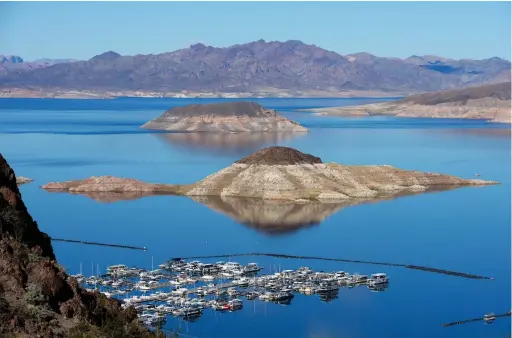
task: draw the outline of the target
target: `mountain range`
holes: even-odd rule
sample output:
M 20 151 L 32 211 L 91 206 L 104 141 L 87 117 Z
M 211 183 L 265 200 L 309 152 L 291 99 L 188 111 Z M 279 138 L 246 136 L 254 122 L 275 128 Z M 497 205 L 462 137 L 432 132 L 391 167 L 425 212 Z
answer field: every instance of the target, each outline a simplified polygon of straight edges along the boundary
M 33 61 L 26 62 L 22 57 L 15 55 L 4 55 L 0 54 L 0 71 L 12 71 L 27 70 L 31 70 L 48 67 L 60 63 L 65 63 L 74 62 L 77 60 L 69 59 L 40 59 Z
M 177 51 L 159 54 L 124 56 L 112 51 L 98 55 L 86 61 L 61 62 L 41 67 L 4 67 L 6 71 L 0 71 L 0 88 L 13 88 L 112 91 L 147 91 L 170 92 L 190 91 L 203 92 L 223 92 L 322 91 L 329 92 L 352 91 L 370 91 L 411 93 L 464 87 L 474 85 L 510 81 L 511 62 L 497 57 L 480 60 L 465 59 L 457 60 L 430 55 L 409 57 L 405 59 L 375 56 L 367 53 L 343 55 L 295 40 L 283 42 L 258 40 L 254 42 L 221 48 L 197 44 Z

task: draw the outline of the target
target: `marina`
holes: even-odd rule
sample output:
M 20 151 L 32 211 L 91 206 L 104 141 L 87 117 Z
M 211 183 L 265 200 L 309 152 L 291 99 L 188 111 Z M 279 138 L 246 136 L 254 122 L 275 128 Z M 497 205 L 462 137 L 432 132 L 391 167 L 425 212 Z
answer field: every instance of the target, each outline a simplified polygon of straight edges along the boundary
M 178 317 L 188 321 L 199 319 L 205 310 L 228 312 L 243 310 L 244 301 L 252 301 L 271 302 L 289 306 L 296 295 L 317 296 L 324 302 L 330 302 L 337 298 L 340 288 L 366 287 L 369 291 L 378 292 L 385 291 L 389 284 L 389 278 L 386 273 L 362 274 L 353 274 L 343 271 L 330 272 L 314 271 L 306 266 L 293 270 L 282 270 L 266 274 L 261 272 L 265 270 L 256 263 L 249 263 L 245 266 L 233 261 L 224 262 L 206 263 L 198 261 L 187 261 L 177 258 L 159 265 L 157 269 L 147 270 L 121 264 L 108 267 L 105 275 L 100 275 L 98 266 L 96 276 L 85 277 L 80 273 L 72 276 L 90 291 L 98 291 L 110 298 L 120 299 L 123 307 L 134 306 L 142 323 L 150 327 L 159 327 L 166 322 L 168 316 Z

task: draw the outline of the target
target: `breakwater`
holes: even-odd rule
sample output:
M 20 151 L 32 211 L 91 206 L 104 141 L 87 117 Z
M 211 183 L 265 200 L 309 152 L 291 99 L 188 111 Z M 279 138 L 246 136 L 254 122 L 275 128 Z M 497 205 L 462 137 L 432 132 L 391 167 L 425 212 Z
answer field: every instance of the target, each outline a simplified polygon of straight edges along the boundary
M 288 259 L 318 260 L 352 263 L 399 267 L 427 272 L 436 273 L 471 279 L 493 280 L 495 278 L 490 277 L 466 273 L 455 271 L 422 266 L 406 264 L 385 262 L 381 262 L 362 260 L 357 260 L 340 258 L 336 258 L 312 256 L 295 255 L 271 253 L 235 253 L 233 254 L 209 255 L 186 257 L 181 257 L 178 259 L 197 259 L 220 258 L 224 258 L 246 256 L 263 256 Z
M 443 327 L 447 327 L 452 326 L 464 324 L 474 322 L 480 321 L 484 321 L 485 319 L 485 317 L 481 317 L 483 318 L 466 319 L 468 320 L 457 321 L 444 324 L 442 324 Z M 511 316 L 511 312 L 492 316 L 495 318 L 509 317 Z
M 140 250 L 145 251 L 148 249 L 145 247 L 140 247 L 127 245 L 113 244 L 94 242 L 77 240 L 67 239 L 55 238 L 51 237 L 51 240 L 54 241 L 64 242 L 82 244 L 92 245 L 103 246 L 120 248 L 127 249 Z

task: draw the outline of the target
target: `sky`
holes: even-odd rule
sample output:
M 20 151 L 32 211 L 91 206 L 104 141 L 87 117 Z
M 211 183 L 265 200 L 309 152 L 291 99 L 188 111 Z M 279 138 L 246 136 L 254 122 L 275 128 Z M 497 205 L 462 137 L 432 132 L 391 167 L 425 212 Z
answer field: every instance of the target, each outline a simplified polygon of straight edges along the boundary
M 366 52 L 379 56 L 388 56 L 404 58 L 413 55 L 435 55 L 458 59 L 464 58 L 481 59 L 496 56 L 510 60 L 511 46 L 511 2 L 259 2 L 8 2 L 0 1 L 0 54 L 15 54 L 27 60 L 43 58 L 70 58 L 84 60 L 107 51 L 112 50 L 123 55 L 154 54 L 182 49 L 199 42 L 216 47 L 224 47 L 258 40 L 275 41 L 298 40 L 342 54 Z

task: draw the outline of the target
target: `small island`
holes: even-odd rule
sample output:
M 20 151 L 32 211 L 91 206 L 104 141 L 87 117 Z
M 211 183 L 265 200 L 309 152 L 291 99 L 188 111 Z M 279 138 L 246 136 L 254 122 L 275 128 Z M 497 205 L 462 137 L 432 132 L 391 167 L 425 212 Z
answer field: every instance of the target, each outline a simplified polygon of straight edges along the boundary
M 18 176 L 17 178 L 16 176 L 16 183 L 17 185 L 21 185 L 32 182 L 33 180 L 33 179 L 25 177 Z
M 254 102 L 231 101 L 212 104 L 198 104 L 176 107 L 167 111 L 161 116 L 142 125 L 141 127 L 147 129 L 172 131 L 181 132 L 292 132 L 305 132 L 308 130 L 296 122 L 279 115 L 275 110 L 267 109 Z
M 384 115 L 403 117 L 448 118 L 480 119 L 498 123 L 511 123 L 511 82 L 500 83 L 450 90 L 412 95 L 400 100 L 396 101 L 356 106 L 337 107 L 312 109 L 308 110 L 314 112 L 318 115 L 343 116 L 361 116 Z
M 442 174 L 398 169 L 388 165 L 343 165 L 335 163 L 323 163 L 320 158 L 286 147 L 270 147 L 258 151 L 237 161 L 230 166 L 195 183 L 187 185 L 181 185 L 146 183 L 138 180 L 108 176 L 94 177 L 82 180 L 49 183 L 41 187 L 45 190 L 87 194 L 96 193 L 130 193 L 130 200 L 135 195 L 145 195 L 164 194 L 190 196 L 213 196 L 255 198 L 264 200 L 293 201 L 297 203 L 324 202 L 360 202 L 385 199 L 422 192 L 445 190 L 466 186 L 479 186 L 497 184 L 497 182 L 474 179 L 466 179 Z

